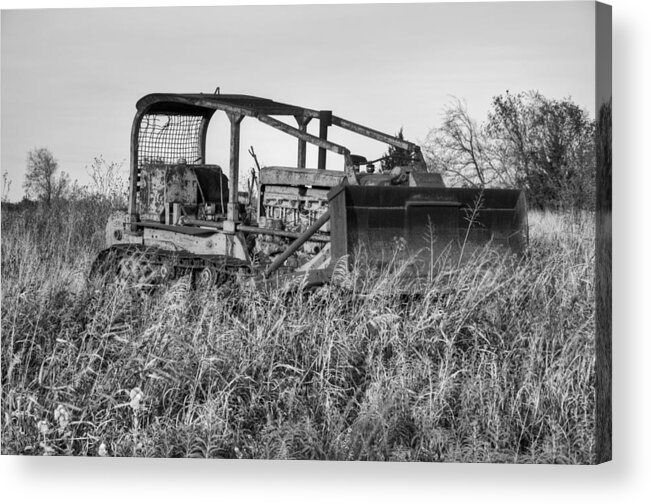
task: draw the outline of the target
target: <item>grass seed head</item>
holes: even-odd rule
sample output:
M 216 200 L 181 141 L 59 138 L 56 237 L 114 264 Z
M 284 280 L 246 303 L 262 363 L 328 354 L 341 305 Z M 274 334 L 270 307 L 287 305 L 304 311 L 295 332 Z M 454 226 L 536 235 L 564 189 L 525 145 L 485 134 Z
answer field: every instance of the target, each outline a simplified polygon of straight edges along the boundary
M 54 420 L 58 423 L 60 431 L 64 431 L 68 426 L 70 421 L 70 413 L 64 405 L 59 404 L 54 412 Z
M 37 422 L 37 428 L 41 434 L 41 435 L 46 436 L 50 431 L 49 424 L 47 420 L 44 419 Z
M 135 412 L 140 411 L 144 407 L 141 403 L 144 397 L 142 390 L 138 387 L 134 387 L 130 392 L 130 401 L 129 405 L 133 410 Z

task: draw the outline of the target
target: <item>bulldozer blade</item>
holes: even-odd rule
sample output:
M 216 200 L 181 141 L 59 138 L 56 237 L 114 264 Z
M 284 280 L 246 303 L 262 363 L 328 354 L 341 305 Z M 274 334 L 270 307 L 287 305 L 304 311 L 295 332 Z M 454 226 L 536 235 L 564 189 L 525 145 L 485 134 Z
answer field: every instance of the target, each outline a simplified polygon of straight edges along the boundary
M 528 242 L 527 213 L 524 192 L 517 190 L 428 187 L 365 186 L 344 185 L 331 189 L 328 196 L 331 216 L 331 247 L 333 264 L 347 255 L 350 266 L 363 249 L 371 264 L 387 264 L 397 260 L 409 260 L 419 276 L 428 274 L 435 263 L 441 265 L 446 262 L 457 265 L 467 260 L 479 249 L 483 249 L 490 244 L 506 253 L 523 254 Z

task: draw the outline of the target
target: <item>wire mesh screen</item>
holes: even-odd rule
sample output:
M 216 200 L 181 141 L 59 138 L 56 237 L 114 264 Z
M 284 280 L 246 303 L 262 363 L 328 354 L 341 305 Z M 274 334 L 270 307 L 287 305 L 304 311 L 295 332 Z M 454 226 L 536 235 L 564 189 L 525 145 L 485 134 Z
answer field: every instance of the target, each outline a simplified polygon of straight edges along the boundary
M 145 164 L 173 164 L 177 163 L 198 164 L 202 162 L 201 155 L 200 140 L 202 116 L 175 115 L 161 114 L 148 114 L 143 117 L 140 126 L 138 145 L 138 163 L 139 167 Z

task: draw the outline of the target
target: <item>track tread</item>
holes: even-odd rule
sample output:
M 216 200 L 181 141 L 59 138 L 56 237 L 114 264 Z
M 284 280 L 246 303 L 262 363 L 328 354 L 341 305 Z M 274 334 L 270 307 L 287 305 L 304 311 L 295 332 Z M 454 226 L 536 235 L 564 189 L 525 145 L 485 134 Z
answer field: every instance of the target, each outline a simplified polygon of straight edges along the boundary
M 223 284 L 238 271 L 245 270 L 246 274 L 252 274 L 252 268 L 249 262 L 228 256 L 216 255 L 198 255 L 183 251 L 170 251 L 163 249 L 136 244 L 117 244 L 101 251 L 92 265 L 89 278 L 104 277 L 117 278 L 121 271 L 121 263 L 124 259 L 137 257 L 141 268 L 153 271 L 163 265 L 172 266 L 177 273 L 173 277 L 179 277 L 190 273 L 195 279 L 204 268 L 211 268 L 218 272 L 216 284 Z

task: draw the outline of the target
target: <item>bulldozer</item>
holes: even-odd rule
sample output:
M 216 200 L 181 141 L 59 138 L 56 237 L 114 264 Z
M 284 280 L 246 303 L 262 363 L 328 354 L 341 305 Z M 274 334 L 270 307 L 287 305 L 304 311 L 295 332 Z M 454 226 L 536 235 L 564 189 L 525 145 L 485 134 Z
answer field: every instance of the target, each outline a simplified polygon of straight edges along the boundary
M 340 117 L 327 110 L 316 110 L 248 95 L 230 94 L 154 94 L 144 95 L 137 103 L 131 131 L 128 209 L 110 216 L 106 230 L 106 247 L 93 263 L 92 273 L 109 274 L 147 284 L 164 283 L 189 274 L 197 288 L 219 285 L 231 279 L 246 277 L 262 280 L 302 277 L 305 285 L 319 285 L 331 282 L 336 265 L 350 267 L 362 251 L 374 264 L 409 259 L 414 276 L 425 274 L 433 259 L 442 255 L 461 258 L 490 243 L 508 253 L 522 254 L 527 244 L 526 200 L 522 191 L 514 189 L 447 188 L 440 174 L 429 173 L 419 145 Z M 255 120 L 296 139 L 296 159 L 290 166 L 257 166 L 245 192 L 241 190 L 240 135 L 242 125 Z M 230 128 L 228 168 L 206 163 L 207 128 L 217 113 L 226 115 Z M 333 127 L 388 145 L 390 154 L 373 161 L 327 138 Z M 307 167 L 307 147 L 318 149 L 317 167 Z M 310 121 L 318 121 L 318 135 L 307 132 Z M 378 162 L 392 168 L 375 171 Z

